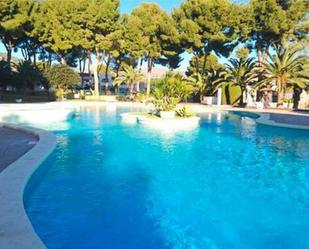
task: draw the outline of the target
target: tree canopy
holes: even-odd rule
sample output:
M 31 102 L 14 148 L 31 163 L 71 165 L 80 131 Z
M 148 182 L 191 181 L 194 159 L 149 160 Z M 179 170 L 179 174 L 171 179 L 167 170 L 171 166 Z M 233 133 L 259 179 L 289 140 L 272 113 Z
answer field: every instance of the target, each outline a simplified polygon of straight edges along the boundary
M 232 59 L 244 61 L 256 57 L 261 67 L 265 66 L 275 52 L 275 47 L 301 43 L 308 48 L 308 37 L 309 23 L 308 18 L 309 2 L 305 0 L 250 0 L 246 3 L 240 3 L 229 0 L 185 0 L 169 14 L 156 4 L 152 3 L 142 3 L 130 13 L 121 14 L 119 8 L 121 2 L 117 0 L 67 0 L 63 1 L 55 0 L 29 0 L 25 1 L 15 0 L 1 0 L 0 5 L 0 38 L 7 52 L 7 61 L 10 66 L 12 52 L 20 50 L 25 60 L 36 65 L 38 60 L 42 65 L 50 67 L 54 61 L 74 67 L 79 67 L 80 74 L 87 72 L 94 75 L 94 84 L 95 94 L 99 96 L 99 73 L 104 75 L 106 86 L 111 70 L 118 76 L 122 69 L 128 66 L 135 70 L 140 70 L 146 62 L 147 74 L 147 91 L 149 95 L 151 89 L 150 85 L 153 66 L 160 65 L 173 69 L 179 68 L 184 51 L 191 56 L 189 66 L 185 75 L 195 77 L 198 82 L 203 82 L 208 86 L 201 85 L 201 89 L 208 89 L 227 66 L 220 63 Z M 7 75 L 7 68 L 3 67 L 3 74 Z M 263 76 L 258 76 L 259 81 L 263 80 Z

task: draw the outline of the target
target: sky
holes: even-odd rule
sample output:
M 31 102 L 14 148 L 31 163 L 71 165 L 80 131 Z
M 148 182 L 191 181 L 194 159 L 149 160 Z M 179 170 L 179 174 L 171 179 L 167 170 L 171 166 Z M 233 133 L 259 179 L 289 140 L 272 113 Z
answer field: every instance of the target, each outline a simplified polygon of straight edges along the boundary
M 121 0 L 121 2 L 120 6 L 121 12 L 129 13 L 133 9 L 141 4 L 141 3 L 146 2 L 150 2 L 155 3 L 161 6 L 161 8 L 165 9 L 166 11 L 170 11 L 175 7 L 179 6 L 181 4 L 182 0 L 152 0 L 154 1 L 146 0 Z

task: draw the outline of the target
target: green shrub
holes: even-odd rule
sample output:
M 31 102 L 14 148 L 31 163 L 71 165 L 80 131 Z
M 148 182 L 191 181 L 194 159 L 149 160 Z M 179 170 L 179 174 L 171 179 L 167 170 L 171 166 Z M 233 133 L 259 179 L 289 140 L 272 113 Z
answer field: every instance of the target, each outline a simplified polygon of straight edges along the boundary
M 119 101 L 128 102 L 132 101 L 129 96 L 118 95 L 117 97 L 116 95 L 116 100 Z
M 45 69 L 45 75 L 50 85 L 57 89 L 66 89 L 71 86 L 73 86 L 79 83 L 80 81 L 80 77 L 77 72 L 76 73 L 73 69 L 66 65 L 58 64 L 60 65 L 55 65 L 49 68 Z
M 170 111 L 174 110 L 178 103 L 179 103 L 179 99 L 178 98 L 170 97 L 171 98 L 153 99 L 151 102 L 154 104 L 156 111 L 160 112 L 161 111 Z
M 239 86 L 234 86 L 231 84 L 227 84 L 222 86 L 222 104 L 233 105 L 237 104 L 240 100 L 241 95 L 241 91 Z
M 134 99 L 134 101 L 139 102 L 145 102 L 148 98 L 148 96 L 146 94 L 142 93 L 138 94 Z
M 47 88 L 48 84 L 47 80 L 45 76 L 41 70 L 29 61 L 20 61 L 15 67 L 16 71 L 14 79 L 14 83 L 13 85 L 18 89 L 34 89 L 35 85 L 42 85 Z
M 167 98 L 174 97 L 172 98 L 177 98 L 180 100 L 187 100 L 190 95 L 192 94 L 194 89 L 191 85 L 187 84 L 185 80 L 181 74 L 179 73 L 168 72 L 162 79 L 158 79 L 153 87 L 153 94 L 155 98 L 158 96 L 160 97 L 163 96 Z
M 9 91 L 11 92 L 1 91 L 0 92 L 0 102 L 11 103 L 15 103 L 17 97 L 18 98 L 22 98 L 24 104 L 25 103 L 38 102 L 42 102 L 55 101 L 56 99 L 54 94 L 50 94 L 47 92 L 38 92 L 40 93 L 35 92 L 25 95 L 21 96 L 15 92 Z
M 69 99 L 71 100 L 74 99 L 74 92 L 69 92 L 65 94 L 66 99 L 70 100 Z
M 185 106 L 178 108 L 176 111 L 176 115 L 180 117 L 190 117 L 195 116 L 195 112 L 193 110 L 186 106 Z
M 63 94 L 61 90 L 60 89 L 56 89 L 55 94 L 56 98 L 59 99 L 63 96 Z
M 178 73 L 168 72 L 165 77 L 157 81 L 154 86 L 154 90 L 152 94 L 153 99 L 152 102 L 154 104 L 157 111 L 170 111 L 174 110 L 177 104 L 182 100 L 186 100 L 191 95 L 193 91 L 193 87 L 187 84 L 186 83 L 182 75 Z
M 0 61 L 0 86 L 1 88 L 5 88 L 8 85 L 12 83 L 12 74 L 10 66 L 8 62 L 4 61 Z

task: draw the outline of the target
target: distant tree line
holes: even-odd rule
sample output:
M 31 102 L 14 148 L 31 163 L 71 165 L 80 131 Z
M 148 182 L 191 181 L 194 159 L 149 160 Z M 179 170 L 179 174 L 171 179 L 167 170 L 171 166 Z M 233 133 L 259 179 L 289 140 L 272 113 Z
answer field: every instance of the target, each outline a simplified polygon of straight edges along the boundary
M 25 60 L 31 62 L 34 66 L 49 67 L 53 61 L 58 61 L 62 64 L 77 67 L 81 73 L 93 71 L 94 76 L 95 94 L 99 96 L 99 87 L 98 72 L 104 70 L 106 80 L 111 69 L 117 77 L 122 69 L 129 70 L 124 65 L 130 66 L 138 71 L 145 62 L 147 67 L 147 94 L 151 89 L 151 73 L 155 64 L 164 65 L 171 69 L 178 68 L 182 60 L 180 55 L 186 52 L 193 54 L 187 73 L 188 76 L 195 77 L 200 83 L 199 91 L 205 94 L 212 91 L 221 69 L 227 67 L 218 63 L 218 57 L 229 57 L 236 47 L 242 47 L 238 52 L 236 61 L 231 61 L 230 66 L 236 66 L 244 62 L 250 68 L 252 62 L 245 62 L 252 53 L 256 57 L 255 61 L 261 66 L 265 65 L 276 47 L 285 47 L 297 44 L 304 47 L 308 47 L 308 35 L 309 25 L 308 18 L 309 2 L 305 0 L 250 0 L 247 4 L 237 3 L 226 0 L 186 0 L 169 14 L 154 3 L 143 3 L 129 14 L 121 14 L 119 10 L 120 2 L 119 0 L 11 0 L 0 0 L 0 38 L 7 52 L 7 63 L 11 61 L 12 51 L 20 50 Z M 258 81 L 265 80 L 261 74 Z M 231 68 L 227 70 L 232 72 Z

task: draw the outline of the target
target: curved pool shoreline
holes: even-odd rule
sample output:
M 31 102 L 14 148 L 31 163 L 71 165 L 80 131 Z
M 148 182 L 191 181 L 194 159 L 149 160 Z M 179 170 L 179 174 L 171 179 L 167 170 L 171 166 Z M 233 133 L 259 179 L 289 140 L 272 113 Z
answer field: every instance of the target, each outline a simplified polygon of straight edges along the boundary
M 24 193 L 29 180 L 49 154 L 54 150 L 56 143 L 56 138 L 53 133 L 44 130 L 5 123 L 1 125 L 4 126 L 21 131 L 32 134 L 38 137 L 38 141 L 36 145 L 26 153 L 10 165 L 0 173 L 0 197 L 1 201 L 0 210 L 0 248 L 13 249 L 19 248 L 28 249 L 34 249 L 46 248 L 41 240 L 34 230 L 24 208 Z

